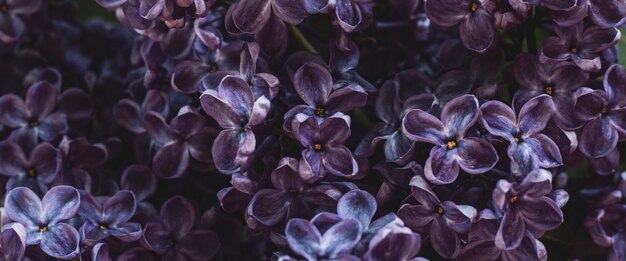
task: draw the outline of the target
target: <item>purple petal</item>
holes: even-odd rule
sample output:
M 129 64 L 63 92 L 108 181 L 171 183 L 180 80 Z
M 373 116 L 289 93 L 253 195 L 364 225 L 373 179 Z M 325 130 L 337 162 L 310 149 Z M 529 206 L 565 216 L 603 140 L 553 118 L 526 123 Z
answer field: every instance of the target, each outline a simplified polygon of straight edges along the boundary
M 484 52 L 491 47 L 496 37 L 496 32 L 492 24 L 492 17 L 486 10 L 479 8 L 475 13 L 470 15 L 465 21 L 461 22 L 459 32 L 464 46 L 469 49 L 480 53 Z
M 433 208 L 442 204 L 438 198 L 432 190 L 429 183 L 421 176 L 415 174 L 410 181 L 411 191 L 414 198 L 423 205 L 428 207 L 432 209 Z
M 341 253 L 346 253 L 350 251 L 350 249 L 356 245 L 361 237 L 362 228 L 358 220 L 348 219 L 349 220 L 344 220 L 334 225 L 323 234 L 321 242 L 321 247 L 324 251 L 325 256 L 334 257 Z
M 287 191 L 295 189 L 295 190 L 300 191 L 304 188 L 304 183 L 298 174 L 298 160 L 289 157 L 285 157 L 280 160 L 277 167 L 273 170 L 271 174 L 271 178 L 272 184 L 275 188 Z
M 107 244 L 105 243 L 97 243 L 92 249 L 92 257 L 93 261 L 111 261 L 110 255 L 109 252 L 109 248 Z
M 254 137 L 253 133 L 249 135 L 239 130 L 223 130 L 217 137 L 214 142 L 212 148 L 212 153 L 215 165 L 217 169 L 224 173 L 231 173 L 236 171 L 240 167 L 235 160 L 240 156 L 240 150 L 244 143 L 253 143 L 246 140 L 246 137 Z M 244 155 L 241 155 L 242 159 Z
M 430 208 L 420 205 L 412 205 L 404 204 L 398 211 L 398 215 L 404 222 L 407 226 L 413 229 L 421 232 L 428 231 L 431 223 L 435 217 L 436 213 L 435 209 Z
M 350 121 L 340 115 L 333 115 L 322 122 L 320 127 L 319 134 L 320 140 L 329 145 L 339 145 L 343 144 L 347 141 L 351 134 L 350 127 Z
M 40 246 L 43 251 L 50 256 L 62 259 L 70 259 L 79 254 L 79 249 L 80 237 L 78 231 L 70 225 L 65 223 L 61 223 L 48 227 L 48 232 L 44 232 L 41 241 Z
M 517 207 L 512 207 L 505 213 L 495 238 L 495 244 L 498 248 L 502 249 L 511 250 L 517 248 L 520 244 L 524 236 L 526 230 L 524 221 Z
M 4 43 L 11 43 L 15 42 L 25 33 L 26 27 L 22 19 L 15 14 L 10 12 L 0 16 L 0 41 Z
M 387 161 L 399 163 L 409 159 L 415 149 L 415 142 L 409 139 L 401 132 L 396 131 L 392 135 L 388 137 L 384 144 L 384 150 L 385 158 Z
M 231 106 L 235 111 L 239 115 L 243 117 L 250 115 L 253 106 L 254 100 L 254 96 L 251 89 L 246 82 L 242 79 L 237 77 L 232 76 L 228 76 L 223 79 L 218 87 L 219 97 L 223 99 L 225 103 Z
M 304 7 L 303 1 L 279 0 L 272 0 L 272 12 L 282 20 L 290 24 L 298 24 L 302 22 L 306 17 L 308 15 Z
M 117 225 L 109 227 L 108 228 L 109 233 L 118 239 L 124 242 L 133 242 L 139 240 L 142 236 L 143 233 L 141 224 L 137 223 L 129 222 L 118 224 Z
M 237 112 L 234 107 L 233 107 L 214 90 L 210 90 L 203 91 L 203 93 L 200 97 L 200 101 L 204 112 L 217 121 L 218 124 L 223 128 L 239 128 L 246 123 L 246 117 L 244 117 Z
M 430 238 L 431 244 L 435 251 L 440 255 L 445 258 L 453 258 L 459 255 L 461 251 L 461 243 L 458 236 L 445 222 L 442 218 L 435 218 L 432 225 L 430 232 Z
M 59 102 L 59 106 L 61 111 L 66 115 L 69 120 L 80 120 L 89 119 L 92 115 L 94 110 L 92 101 L 89 95 L 86 94 L 82 89 L 76 88 L 70 88 L 62 93 Z
M 113 110 L 113 114 L 117 123 L 126 129 L 136 134 L 142 133 L 146 131 L 143 125 L 141 113 L 141 109 L 137 103 L 127 98 L 122 100 L 116 104 Z
M 459 171 L 459 165 L 455 158 L 455 153 L 451 151 L 447 150 L 447 148 L 439 146 L 436 146 L 431 149 L 430 155 L 426 162 L 424 170 L 425 177 L 432 183 L 437 184 L 448 184 L 453 182 L 457 178 Z
M 180 177 L 186 173 L 190 163 L 190 157 L 187 143 L 176 141 L 168 144 L 164 146 L 157 152 L 152 161 L 152 164 L 156 175 L 166 179 L 172 179 Z
M 0 97 L 0 124 L 14 128 L 20 126 L 25 125 L 27 120 L 30 116 L 27 111 L 27 107 L 21 99 L 21 98 L 13 94 L 8 94 Z
M 23 151 L 18 145 L 12 142 L 8 141 L 0 142 L 0 173 L 9 176 L 13 176 L 23 174 L 25 173 L 29 166 L 29 164 Z
M 67 126 L 66 122 L 66 118 L 65 114 L 59 113 L 53 113 L 42 119 L 39 124 L 36 128 L 38 132 L 38 136 L 45 141 L 52 141 L 60 134 L 65 130 Z
M 483 173 L 493 168 L 498 161 L 498 156 L 495 149 L 493 147 L 489 142 L 479 138 L 469 137 L 458 141 L 457 153 L 458 157 L 457 161 L 460 167 L 466 172 L 473 174 L 478 174 Z
M 524 218 L 525 223 L 528 228 L 531 228 L 538 232 L 548 231 L 557 228 L 563 221 L 563 215 L 560 209 L 553 200 L 547 197 L 542 197 L 538 198 L 526 198 L 520 201 L 517 207 L 519 208 L 519 212 Z
M 577 118 L 585 121 L 589 121 L 597 118 L 602 115 L 602 109 L 606 110 L 609 101 L 606 92 L 602 90 L 594 90 L 577 97 L 574 112 Z
M 480 108 L 482 113 L 483 125 L 490 133 L 501 137 L 506 138 L 512 141 L 517 130 L 517 120 L 515 114 L 511 108 L 505 104 L 499 101 L 489 101 L 483 104 Z
M 522 108 L 519 115 L 519 122 L 520 130 L 524 132 L 527 135 L 533 135 L 542 131 L 552 116 L 555 109 L 554 104 L 551 97 L 547 95 L 541 95 L 534 98 L 527 102 Z
M 338 22 L 342 29 L 346 32 L 353 32 L 357 27 L 363 20 L 361 12 L 359 6 L 355 4 L 355 2 L 348 0 L 338 0 L 335 7 L 336 17 L 338 18 Z
M 297 71 L 294 76 L 293 82 L 297 92 L 306 103 L 311 106 L 325 106 L 328 98 L 332 89 L 333 81 L 331 76 L 327 69 L 316 63 L 310 63 L 303 64 Z
M 103 220 L 102 213 L 102 207 L 99 201 L 93 196 L 88 192 L 80 190 L 80 202 L 79 213 L 80 215 L 93 223 L 98 223 Z
M 446 104 L 441 114 L 441 120 L 444 124 L 446 129 L 453 135 L 458 135 L 462 137 L 469 128 L 475 123 L 479 116 L 479 112 L 478 101 L 474 95 L 464 95 L 453 99 Z
M 78 191 L 73 187 L 64 185 L 60 185 L 52 188 L 46 193 L 42 199 L 42 212 L 44 220 L 43 221 L 49 224 L 55 224 L 58 222 L 72 218 L 77 215 L 80 205 L 80 196 Z
M 324 148 L 324 151 L 322 155 L 322 164 L 331 174 L 339 176 L 353 176 L 357 174 L 359 167 L 356 161 L 351 152 L 347 147 L 341 145 L 335 147 L 335 146 Z
M 137 164 L 133 164 L 125 169 L 122 175 L 121 182 L 121 188 L 125 190 L 129 190 L 134 193 L 138 201 L 142 201 L 152 194 L 156 189 L 156 179 L 151 170 L 146 166 Z
M 249 212 L 251 216 L 264 225 L 268 226 L 272 226 L 278 223 L 284 218 L 289 206 L 289 197 L 288 192 L 272 189 L 263 189 L 256 193 L 250 202 L 249 207 Z
M 303 219 L 296 218 L 289 220 L 285 229 L 285 235 L 291 249 L 293 251 L 304 258 L 314 260 L 321 252 L 321 247 L 322 237 L 316 227 L 308 221 Z
M 246 33 L 255 33 L 259 31 L 267 22 L 269 20 L 272 13 L 271 6 L 272 1 L 266 0 L 259 1 L 241 1 L 231 6 L 233 14 L 233 20 L 234 24 L 241 32 Z
M 442 203 L 442 207 L 444 210 L 444 217 L 447 224 L 451 229 L 458 233 L 462 233 L 464 234 L 468 232 L 474 220 L 477 216 L 477 212 L 475 208 L 465 205 L 457 205 L 453 202 L 449 201 L 445 201 Z
M 470 1 L 464 0 L 436 0 L 429 2 L 427 1 L 425 4 L 426 13 L 428 17 L 431 21 L 436 24 L 443 27 L 450 27 L 455 25 L 465 18 L 468 14 L 470 9 Z
M 198 113 L 191 111 L 179 115 L 175 117 L 170 121 L 170 125 L 172 129 L 178 131 L 178 133 L 188 137 L 190 137 L 196 134 L 202 130 L 205 124 L 205 118 Z
M 542 44 L 540 52 L 540 61 L 543 63 L 554 63 L 567 60 L 570 56 L 570 55 L 566 48 L 567 48 L 560 38 L 552 36 L 545 38 Z
M 170 234 L 176 239 L 182 239 L 191 229 L 195 222 L 195 209 L 188 200 L 180 196 L 175 196 L 166 201 L 163 205 L 160 212 L 161 220 Z
M 304 181 L 311 183 L 314 181 L 324 177 L 326 175 L 327 171 L 322 164 L 322 160 L 321 155 L 312 149 L 306 149 L 301 152 L 302 156 L 299 163 L 299 168 L 298 172 Z
M 249 125 L 251 126 L 255 126 L 260 124 L 264 121 L 266 117 L 269 112 L 271 104 L 268 98 L 264 96 L 261 96 L 254 102 L 253 107 L 250 113 L 249 120 Z
M 419 109 L 415 109 L 408 112 L 403 119 L 402 124 L 402 133 L 412 140 L 422 142 L 427 142 L 435 144 L 439 144 L 443 143 L 443 135 L 444 127 L 442 123 L 439 119 L 432 115 Z
M 7 193 L 4 204 L 7 217 L 12 220 L 20 223 L 26 226 L 32 227 L 33 226 L 38 226 L 42 220 L 41 213 L 43 208 L 40 198 L 31 190 L 24 187 L 20 187 L 12 190 Z
M 337 213 L 340 217 L 344 219 L 353 219 L 359 222 L 362 228 L 364 229 L 368 227 L 376 211 L 376 202 L 373 196 L 367 192 L 362 190 L 352 190 L 341 197 L 337 204 Z
M 41 81 L 32 85 L 28 90 L 25 103 L 30 112 L 32 117 L 39 119 L 49 114 L 53 110 L 56 103 L 56 99 L 57 93 L 56 89 L 49 83 L 45 81 Z
M 147 248 L 157 253 L 162 255 L 166 253 L 170 248 L 171 244 L 168 240 L 169 237 L 167 229 L 162 224 L 154 222 L 148 222 L 145 227 L 143 238 L 142 242 L 145 242 Z M 185 235 L 188 231 L 184 233 Z
M 171 141 L 175 139 L 175 135 L 161 114 L 154 112 L 147 112 L 143 118 L 144 125 L 146 129 L 152 138 L 156 141 L 163 145 L 170 143 Z
M 355 108 L 364 106 L 367 100 L 367 94 L 363 88 L 358 85 L 351 84 L 347 86 L 333 91 L 330 95 L 327 102 L 326 106 L 328 113 L 332 114 L 336 112 L 341 112 L 346 113 L 350 111 Z
M 134 215 L 136 208 L 136 200 L 134 194 L 130 191 L 123 190 L 118 192 L 110 198 L 104 203 L 103 208 L 104 220 L 110 225 L 115 225 L 126 222 Z
M 199 91 L 203 79 L 206 75 L 210 73 L 211 68 L 203 63 L 196 61 L 182 61 L 176 65 L 172 74 L 172 88 L 177 91 L 188 94 L 194 93 Z
M 24 226 L 19 223 L 13 223 L 5 225 L 2 229 L 2 233 L 0 237 L 0 244 L 3 249 L 4 258 L 7 260 L 22 260 L 24 256 L 26 245 L 25 246 L 26 241 L 27 233 Z
M 602 28 L 598 26 L 592 26 L 585 29 L 581 39 L 579 40 L 579 44 L 580 48 L 588 52 L 593 53 L 601 52 L 613 46 L 618 42 L 621 37 L 621 32 L 613 27 L 607 28 Z M 621 5 L 626 9 L 626 3 Z
M 122 6 L 128 0 L 96 0 L 97 3 L 101 6 L 105 8 L 110 9 L 116 8 Z
M 591 19 L 597 24 L 603 27 L 611 27 L 617 25 L 623 21 L 626 14 L 626 4 L 622 1 L 611 0 L 607 1 L 593 0 L 589 0 L 589 8 Z
M 605 74 L 604 81 L 604 88 L 608 97 L 607 97 L 609 101 L 612 106 L 621 107 L 626 106 L 626 69 L 620 65 L 614 65 L 609 68 Z
M 589 121 L 583 128 L 579 139 L 579 150 L 584 154 L 590 157 L 596 158 L 606 156 L 616 146 L 618 139 L 618 133 L 607 118 L 602 117 Z

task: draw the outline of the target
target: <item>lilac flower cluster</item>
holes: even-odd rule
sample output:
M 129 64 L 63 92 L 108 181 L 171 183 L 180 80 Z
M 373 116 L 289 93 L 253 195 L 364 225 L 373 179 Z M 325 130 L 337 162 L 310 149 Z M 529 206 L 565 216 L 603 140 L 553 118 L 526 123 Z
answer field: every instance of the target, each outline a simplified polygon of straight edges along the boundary
M 620 35 L 626 16 L 626 0 L 52 0 L 0 0 L 0 192 L 3 196 L 0 212 L 0 260 L 370 260 L 626 260 L 626 172 L 622 172 L 622 141 L 626 139 L 626 69 L 618 63 L 626 55 Z M 107 21 L 92 17 L 90 9 Z

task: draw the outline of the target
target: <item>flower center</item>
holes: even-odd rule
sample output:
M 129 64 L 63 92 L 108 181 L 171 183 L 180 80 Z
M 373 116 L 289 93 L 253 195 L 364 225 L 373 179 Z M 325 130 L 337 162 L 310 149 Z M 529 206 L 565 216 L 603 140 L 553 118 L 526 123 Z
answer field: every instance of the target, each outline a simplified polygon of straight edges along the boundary
M 299 191 L 297 189 L 293 188 L 288 191 L 291 193 L 296 193 Z
M 315 143 L 317 144 L 313 144 L 315 145 L 313 146 L 316 151 L 320 151 L 322 149 L 322 145 L 319 143 Z
M 103 225 L 99 225 L 99 229 L 103 230 L 108 228 L 106 227 L 108 226 Z
M 189 138 L 187 134 L 180 134 L 181 139 L 183 140 L 187 140 Z
M 518 200 L 518 197 L 516 196 L 512 196 L 514 197 L 511 197 L 509 201 L 510 201 L 511 204 L 515 204 Z
M 33 121 L 32 119 L 29 123 L 30 128 L 31 127 L 35 127 L 39 125 L 39 121 L 35 119 Z
M 317 107 L 315 113 L 317 116 L 322 117 L 323 117 L 325 113 L 325 109 L 321 107 Z
M 36 176 L 36 170 L 33 168 L 28 168 L 27 173 L 28 176 L 31 177 L 31 178 Z
M 515 143 L 518 144 L 522 141 L 520 137 L 518 136 L 514 136 L 514 138 L 513 138 Z
M 4 13 L 8 13 L 10 9 L 9 5 L 4 3 L 2 4 L 0 4 L 0 12 Z
M 576 47 L 572 47 L 570 50 L 570 52 L 575 54 L 578 53 L 578 49 Z
M 476 2 L 472 2 L 470 6 L 471 13 L 472 12 L 476 12 L 478 8 L 478 4 Z
M 439 215 L 443 215 L 444 211 L 443 207 L 439 206 L 438 208 L 437 206 L 437 212 Z
M 552 95 L 554 90 L 553 91 L 553 87 L 551 86 L 546 86 L 545 89 L 545 94 L 550 95 Z
M 39 232 L 46 232 L 48 231 L 48 227 L 45 225 L 40 225 L 39 230 Z
M 212 63 L 209 68 L 209 72 L 214 73 L 214 72 L 218 71 L 218 66 L 216 64 Z
M 601 114 L 605 114 L 607 112 L 607 108 L 606 107 L 602 107 L 600 111 Z
M 457 146 L 457 142 L 453 140 L 451 140 L 447 142 L 447 147 L 449 150 L 453 149 Z

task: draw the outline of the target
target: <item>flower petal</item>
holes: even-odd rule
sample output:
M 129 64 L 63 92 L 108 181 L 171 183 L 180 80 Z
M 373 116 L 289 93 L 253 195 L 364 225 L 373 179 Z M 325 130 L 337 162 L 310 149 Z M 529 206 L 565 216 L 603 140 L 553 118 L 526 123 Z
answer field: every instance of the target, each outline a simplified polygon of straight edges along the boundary
M 476 97 L 472 95 L 463 95 L 449 101 L 443 109 L 441 115 L 441 120 L 444 124 L 446 129 L 453 135 L 457 135 L 457 138 L 462 137 L 469 128 L 475 123 L 479 116 L 480 112 L 478 105 L 478 101 Z
M 179 251 L 185 256 L 193 260 L 211 259 L 213 257 L 217 254 L 220 248 L 220 241 L 217 235 L 213 232 L 209 230 L 193 230 L 182 239 L 181 239 L 177 247 L 178 251 Z
M 464 0 L 434 0 L 436 1 L 426 2 L 425 5 L 426 13 L 429 19 L 434 23 L 440 26 L 445 27 L 450 27 L 455 25 L 458 23 L 468 15 L 470 8 L 470 1 Z
M 4 205 L 7 217 L 12 220 L 20 223 L 26 226 L 38 226 L 41 221 L 42 203 L 38 196 L 30 189 L 23 187 L 19 187 L 8 192 L 5 199 Z
M 78 231 L 70 225 L 65 223 L 60 223 L 48 227 L 48 231 L 43 233 L 40 246 L 43 251 L 50 256 L 62 259 L 70 259 L 79 254 L 79 249 L 80 237 Z
M 21 98 L 16 95 L 12 94 L 6 94 L 0 98 L 0 124 L 14 128 L 23 125 L 25 125 L 27 120 L 30 116 L 27 111 L 27 108 Z
M 39 119 L 49 114 L 54 108 L 56 103 L 57 91 L 51 84 L 46 81 L 41 81 L 32 85 L 28 90 L 25 101 L 26 105 L 30 112 L 32 117 Z
M 170 143 L 170 142 L 176 138 L 174 133 L 166 122 L 162 115 L 156 112 L 147 112 L 143 117 L 143 122 L 145 127 L 147 131 L 153 139 L 163 145 Z
M 188 150 L 188 145 L 184 142 L 177 141 L 168 144 L 164 146 L 157 152 L 152 161 L 152 164 L 156 175 L 165 179 L 172 179 L 180 177 L 186 173 L 190 163 L 190 156 Z
M 289 197 L 288 192 L 272 189 L 262 189 L 256 193 L 248 205 L 249 209 L 248 213 L 259 222 L 266 226 L 273 226 L 280 222 L 285 216 L 289 203 L 288 199 Z
M 529 135 L 533 135 L 542 131 L 545 127 L 547 123 L 551 118 L 555 110 L 554 104 L 551 97 L 547 95 L 540 95 L 528 101 L 522 108 L 519 115 L 519 125 L 520 129 L 524 134 Z
M 590 157 L 595 158 L 606 156 L 616 145 L 619 137 L 618 133 L 607 118 L 602 117 L 597 119 L 592 120 L 583 127 L 580 137 L 579 144 L 579 150 L 584 154 Z
M 521 215 L 520 211 L 516 207 L 512 207 L 505 213 L 495 238 L 495 245 L 499 248 L 505 250 L 511 250 L 517 248 L 520 244 L 525 234 L 526 230 L 524 220 Z
M 426 162 L 424 170 L 424 174 L 427 179 L 432 183 L 437 184 L 448 184 L 453 182 L 457 178 L 459 171 L 459 165 L 455 159 L 455 153 L 443 147 L 437 146 L 431 149 L 430 155 Z
M 125 169 L 122 175 L 121 182 L 121 188 L 125 190 L 129 190 L 134 193 L 138 201 L 142 201 L 152 194 L 156 189 L 156 179 L 151 170 L 147 166 L 138 164 L 133 164 Z
M 491 47 L 496 37 L 496 32 L 493 26 L 492 17 L 486 10 L 479 8 L 475 13 L 469 16 L 465 21 L 461 22 L 459 32 L 464 46 L 469 49 L 480 53 L 484 52 Z
M 317 228 L 313 224 L 306 220 L 297 218 L 293 218 L 287 224 L 285 230 L 285 235 L 290 248 L 294 252 L 308 260 L 315 260 L 322 251 L 321 245 L 322 237 Z
M 18 175 L 25 174 L 29 164 L 23 151 L 17 144 L 9 141 L 0 142 L 0 172 L 4 175 L 10 176 L 14 176 Z
M 356 161 L 351 152 L 346 146 L 341 145 L 336 147 L 334 146 L 325 148 L 322 154 L 322 164 L 331 174 L 339 176 L 353 176 L 357 174 L 359 167 Z
M 350 251 L 350 249 L 356 245 L 361 237 L 362 228 L 358 220 L 348 219 L 349 220 L 344 220 L 334 225 L 323 234 L 321 242 L 321 247 L 325 256 L 334 257 L 341 253 L 346 253 Z
M 443 143 L 443 135 L 444 127 L 441 121 L 436 117 L 428 113 L 418 109 L 407 112 L 402 121 L 402 133 L 412 140 L 422 142 L 428 142 L 434 144 L 439 144 Z
M 337 204 L 337 213 L 341 218 L 346 219 L 353 219 L 359 222 L 362 228 L 364 229 L 368 227 L 376 211 L 376 201 L 372 195 L 365 191 L 361 190 L 352 190 L 341 197 Z
M 163 205 L 160 212 L 161 220 L 170 234 L 176 239 L 182 239 L 191 229 L 195 222 L 195 209 L 188 200 L 180 196 L 175 196 L 166 201 Z
M 104 216 L 104 220 L 110 225 L 115 225 L 126 222 L 134 215 L 136 208 L 136 199 L 132 191 L 122 190 L 115 194 L 105 202 L 102 209 Z
M 459 255 L 461 251 L 461 243 L 457 234 L 451 228 L 447 226 L 446 222 L 441 218 L 435 218 L 432 225 L 430 232 L 430 238 L 431 244 L 434 250 L 440 255 L 445 258 L 453 258 Z
M 72 218 L 77 215 L 80 205 L 80 196 L 78 190 L 70 186 L 61 185 L 54 187 L 47 192 L 42 199 L 43 215 L 44 220 L 43 221 L 49 224 L 55 224 L 58 222 Z
M 493 100 L 486 102 L 480 107 L 482 114 L 483 126 L 492 134 L 508 139 L 512 141 L 515 134 L 517 130 L 517 120 L 515 114 L 511 108 L 502 102 Z
M 333 81 L 331 76 L 327 69 L 316 63 L 310 62 L 303 65 L 296 72 L 293 80 L 295 89 L 300 96 L 308 105 L 316 107 L 325 106 L 333 86 Z

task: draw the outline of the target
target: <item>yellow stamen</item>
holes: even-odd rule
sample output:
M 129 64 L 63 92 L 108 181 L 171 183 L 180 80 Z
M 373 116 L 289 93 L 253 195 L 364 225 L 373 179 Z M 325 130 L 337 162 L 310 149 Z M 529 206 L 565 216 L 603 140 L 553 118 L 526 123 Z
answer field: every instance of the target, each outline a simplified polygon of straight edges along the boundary
M 316 115 L 320 117 L 324 116 L 325 112 L 325 109 L 320 107 L 318 107 L 315 112 Z
M 553 93 L 553 87 L 551 86 L 546 86 L 545 89 L 545 93 L 549 95 L 552 95 Z
M 478 9 L 478 4 L 474 2 L 474 3 L 471 4 L 471 11 L 474 12 Z
M 442 215 L 444 212 L 444 210 L 440 205 L 437 209 L 437 213 L 440 215 Z
M 315 144 L 314 145 L 314 149 L 318 151 L 321 150 L 322 147 L 321 144 L 317 143 Z
M 448 141 L 447 143 L 447 147 L 448 149 L 452 149 L 456 147 L 457 145 L 458 144 L 454 141 Z
M 514 196 L 510 198 L 510 203 L 513 204 L 517 202 L 518 198 L 517 196 Z
M 575 47 L 573 47 L 569 50 L 573 53 L 577 53 L 578 51 L 579 50 Z
M 48 230 L 47 226 L 43 226 L 45 227 L 40 227 L 39 232 L 47 232 Z

